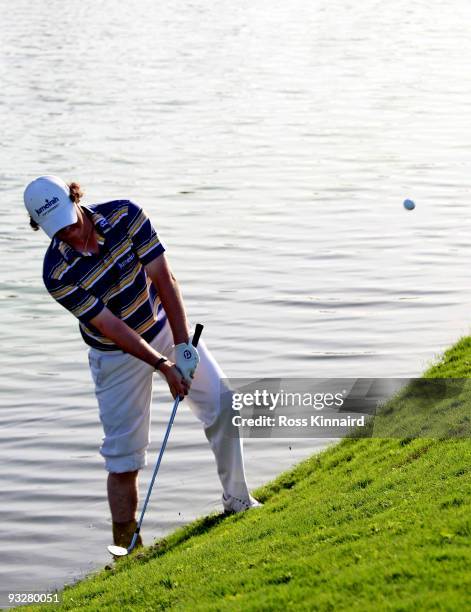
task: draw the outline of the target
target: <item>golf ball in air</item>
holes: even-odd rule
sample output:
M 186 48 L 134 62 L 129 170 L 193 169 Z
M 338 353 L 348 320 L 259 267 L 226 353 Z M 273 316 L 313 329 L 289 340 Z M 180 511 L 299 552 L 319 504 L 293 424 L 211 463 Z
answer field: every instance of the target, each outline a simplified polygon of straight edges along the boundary
M 409 210 L 413 210 L 415 207 L 415 202 L 409 199 L 406 199 L 403 203 L 405 209 Z

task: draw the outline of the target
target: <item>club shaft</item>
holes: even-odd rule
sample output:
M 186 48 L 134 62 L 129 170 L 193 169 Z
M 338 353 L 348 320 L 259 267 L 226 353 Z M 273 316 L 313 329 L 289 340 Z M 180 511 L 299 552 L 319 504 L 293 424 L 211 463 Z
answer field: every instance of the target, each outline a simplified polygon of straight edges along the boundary
M 178 406 L 180 402 L 180 398 L 177 394 L 167 428 L 158 458 L 148 490 L 147 494 L 141 513 L 139 520 L 130 545 L 128 548 L 128 553 L 133 549 L 136 543 L 147 506 L 160 465 L 166 446 L 168 439 L 176 414 Z M 197 347 L 203 329 L 203 325 L 197 323 L 192 341 L 193 346 Z
M 137 526 L 136 533 L 136 538 L 140 529 L 147 506 L 149 500 L 151 495 L 152 490 L 160 465 L 166 446 L 172 426 L 174 421 L 178 406 L 180 402 L 180 398 L 178 395 L 175 400 L 173 408 L 162 444 L 159 455 L 153 474 L 148 490 L 147 494 L 141 513 L 139 521 Z

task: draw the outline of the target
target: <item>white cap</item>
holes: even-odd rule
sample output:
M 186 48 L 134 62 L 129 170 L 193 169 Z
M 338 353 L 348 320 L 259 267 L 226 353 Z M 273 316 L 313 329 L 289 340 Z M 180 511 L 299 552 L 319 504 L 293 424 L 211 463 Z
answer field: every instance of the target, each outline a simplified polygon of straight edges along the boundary
M 68 185 L 58 177 L 54 176 L 40 176 L 28 184 L 24 192 L 24 201 L 26 209 L 32 218 L 46 233 L 51 239 L 61 229 L 69 225 L 76 223 L 78 219 L 75 206 L 69 196 L 70 192 Z

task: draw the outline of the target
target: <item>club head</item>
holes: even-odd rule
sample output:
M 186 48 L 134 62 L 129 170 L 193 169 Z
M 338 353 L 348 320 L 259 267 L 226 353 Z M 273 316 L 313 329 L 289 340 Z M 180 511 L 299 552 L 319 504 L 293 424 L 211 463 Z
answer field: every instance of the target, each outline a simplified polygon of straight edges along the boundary
M 107 546 L 109 552 L 113 555 L 119 557 L 128 555 L 128 549 L 127 549 L 123 547 L 112 545 Z

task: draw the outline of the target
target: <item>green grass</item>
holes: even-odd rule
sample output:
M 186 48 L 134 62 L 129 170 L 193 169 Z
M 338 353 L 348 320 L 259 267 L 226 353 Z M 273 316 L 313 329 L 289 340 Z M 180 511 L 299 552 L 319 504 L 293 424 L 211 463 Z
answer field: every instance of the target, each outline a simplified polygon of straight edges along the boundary
M 42 610 L 160 610 L 169 609 L 200 611 L 223 610 L 465 610 L 471 608 L 471 446 L 469 438 L 469 393 L 467 383 L 448 398 L 446 393 L 436 401 L 419 399 L 414 387 L 385 405 L 387 415 L 377 431 L 395 437 L 347 439 L 296 466 L 256 492 L 265 507 L 225 519 L 220 515 L 207 516 L 175 532 L 166 539 L 63 591 L 63 605 L 41 606 Z M 425 372 L 425 378 L 469 377 L 471 372 L 471 338 L 464 338 Z M 430 436 L 414 438 L 412 433 Z

